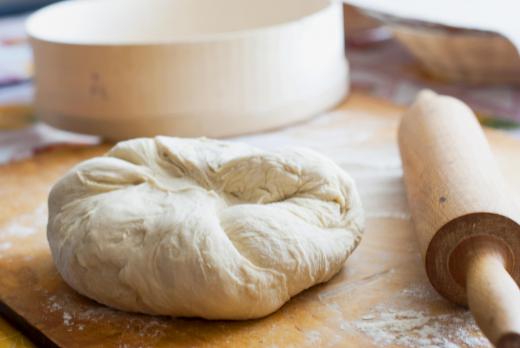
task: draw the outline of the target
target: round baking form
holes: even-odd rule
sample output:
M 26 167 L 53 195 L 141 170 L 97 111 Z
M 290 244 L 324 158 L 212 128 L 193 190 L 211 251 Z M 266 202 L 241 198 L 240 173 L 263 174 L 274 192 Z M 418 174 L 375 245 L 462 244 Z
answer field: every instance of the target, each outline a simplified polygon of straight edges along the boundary
M 147 1 L 125 0 L 72 0 L 49 6 L 33 14 L 27 21 L 27 31 L 34 51 L 36 94 L 35 98 L 36 112 L 40 119 L 56 127 L 83 133 L 96 134 L 112 140 L 161 134 L 181 136 L 201 136 L 222 137 L 271 129 L 305 119 L 334 106 L 343 99 L 348 91 L 348 65 L 345 57 L 342 10 L 342 3 L 326 0 L 161 0 Z

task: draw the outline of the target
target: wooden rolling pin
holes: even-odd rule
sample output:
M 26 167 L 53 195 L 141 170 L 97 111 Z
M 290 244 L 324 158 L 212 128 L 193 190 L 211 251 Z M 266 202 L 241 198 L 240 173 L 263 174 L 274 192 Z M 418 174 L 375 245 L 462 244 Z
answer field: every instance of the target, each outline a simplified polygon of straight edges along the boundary
M 520 218 L 519 210 L 498 168 L 482 130 L 473 112 L 462 102 L 454 98 L 438 95 L 430 91 L 422 91 L 403 117 L 399 131 L 399 144 L 403 167 L 408 200 L 417 237 L 425 262 L 426 272 L 432 284 L 441 295 L 458 304 L 469 306 L 480 328 L 490 341 L 498 347 L 520 347 L 520 291 L 517 285 L 520 281 Z

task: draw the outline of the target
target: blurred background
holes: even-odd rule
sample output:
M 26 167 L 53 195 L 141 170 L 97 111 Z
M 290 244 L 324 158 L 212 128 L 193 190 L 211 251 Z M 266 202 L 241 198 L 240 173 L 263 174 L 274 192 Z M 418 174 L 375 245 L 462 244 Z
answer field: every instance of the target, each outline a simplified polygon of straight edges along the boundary
M 520 59 L 514 46 L 506 39 L 494 33 L 397 18 L 373 11 L 369 12 L 349 5 L 344 5 L 347 56 L 350 66 L 352 91 L 372 95 L 405 105 L 412 101 L 417 91 L 425 87 L 434 89 L 439 92 L 459 97 L 473 107 L 484 124 L 506 129 L 515 134 L 520 120 Z M 31 51 L 24 29 L 24 22 L 30 12 L 51 2 L 47 0 L 0 0 L 0 164 L 26 157 L 43 148 L 63 143 L 82 144 L 96 143 L 100 141 L 97 137 L 76 134 L 55 129 L 36 121 L 32 110 L 33 90 L 32 78 L 33 70 Z

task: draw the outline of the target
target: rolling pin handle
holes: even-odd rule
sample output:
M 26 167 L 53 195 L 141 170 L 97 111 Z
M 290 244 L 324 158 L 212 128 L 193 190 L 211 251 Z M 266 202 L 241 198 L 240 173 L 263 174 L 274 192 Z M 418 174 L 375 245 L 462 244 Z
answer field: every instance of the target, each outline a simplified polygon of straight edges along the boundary
M 479 326 L 492 343 L 500 347 L 520 347 L 520 291 L 514 279 L 520 283 L 520 211 L 497 164 L 481 127 L 471 109 L 461 101 L 451 97 L 438 95 L 430 90 L 419 93 L 416 101 L 403 116 L 399 130 L 399 143 L 408 200 L 419 245 L 425 260 L 426 272 L 433 286 L 446 298 L 461 305 L 469 305 Z
M 497 348 L 520 348 L 520 289 L 506 269 L 505 258 L 495 249 L 488 248 L 471 253 L 466 264 L 466 288 L 468 303 L 477 323 L 484 333 Z

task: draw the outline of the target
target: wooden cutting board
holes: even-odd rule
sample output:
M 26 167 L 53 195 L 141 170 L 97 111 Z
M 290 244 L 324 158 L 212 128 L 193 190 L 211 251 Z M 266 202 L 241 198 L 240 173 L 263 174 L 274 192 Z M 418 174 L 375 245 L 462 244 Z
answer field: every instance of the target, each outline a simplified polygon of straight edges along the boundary
M 330 157 L 353 175 L 358 184 L 367 214 L 367 227 L 363 241 L 339 274 L 327 283 L 312 288 L 295 297 L 277 312 L 263 319 L 246 321 L 210 321 L 195 319 L 174 319 L 131 314 L 109 309 L 77 294 L 63 282 L 53 266 L 45 236 L 46 198 L 52 184 L 73 165 L 84 159 L 101 154 L 108 149 L 108 145 L 92 147 L 58 147 L 40 154 L 31 159 L 0 167 L 0 194 L 3 204 L 0 214 L 0 294 L 2 312 L 41 344 L 53 344 L 66 347 L 108 346 L 125 347 L 344 347 L 414 347 L 418 346 L 447 347 L 463 346 L 488 347 L 489 343 L 479 332 L 468 312 L 452 305 L 436 295 L 426 279 L 412 230 L 402 184 L 402 174 L 396 142 L 396 130 L 402 109 L 391 104 L 355 93 L 335 110 L 312 120 L 286 129 L 236 139 L 270 149 L 288 145 L 308 146 Z M 520 196 L 520 143 L 498 132 L 488 131 L 488 136 L 499 161 L 511 184 L 512 194 Z

